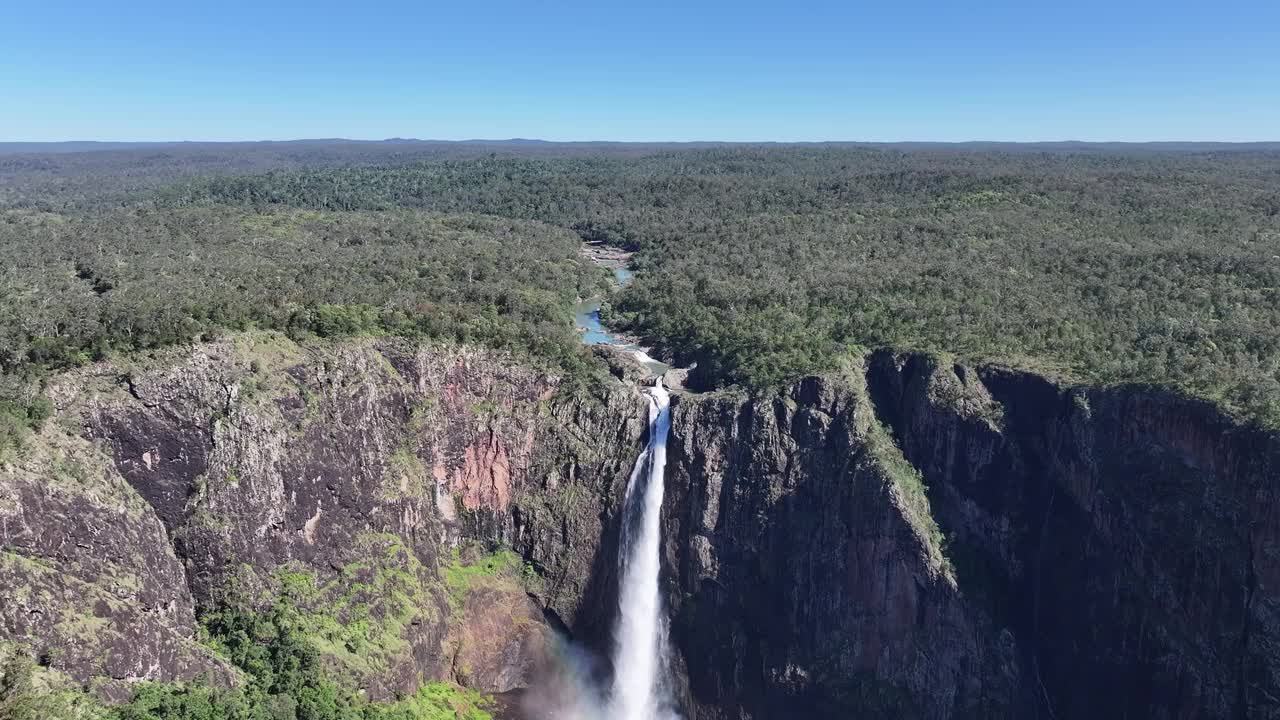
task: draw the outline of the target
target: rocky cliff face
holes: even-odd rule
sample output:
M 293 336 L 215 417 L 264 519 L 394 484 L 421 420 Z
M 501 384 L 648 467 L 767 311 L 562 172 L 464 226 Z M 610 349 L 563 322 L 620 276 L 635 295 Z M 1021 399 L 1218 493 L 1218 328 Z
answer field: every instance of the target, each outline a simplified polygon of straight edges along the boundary
M 968 369 L 925 358 L 880 353 L 872 359 L 869 382 L 906 455 L 929 483 L 934 516 L 947 536 L 960 587 L 1017 637 L 1022 671 L 1033 689 L 1035 717 L 1268 718 L 1280 716 L 1277 607 L 1280 602 L 1277 485 L 1280 474 L 1280 442 L 1275 435 L 1235 423 L 1208 406 L 1143 387 L 1061 388 L 1033 374 L 994 367 Z
M 1280 647 L 1276 485 L 1280 468 L 1280 439 L 1226 418 L 1209 406 L 1145 387 L 1085 388 L 1062 387 L 1034 374 L 995 367 L 967 368 L 926 356 L 884 353 L 871 355 L 864 372 L 803 381 L 781 392 L 755 397 L 709 396 L 680 404 L 674 424 L 668 554 L 674 633 L 688 661 L 688 697 L 696 718 L 815 717 L 1269 718 L 1280 716 Z
M 725 393 L 680 396 L 675 403 L 664 511 L 664 575 L 678 683 L 688 716 L 703 719 L 795 717 L 1046 718 L 1097 717 L 1275 717 L 1280 706 L 1276 481 L 1280 440 L 1226 419 L 1210 408 L 1145 388 L 1070 389 L 1029 373 L 959 366 L 930 357 L 876 353 L 863 366 L 754 396 Z M 284 597 L 308 612 L 314 636 L 334 672 L 381 698 L 441 678 L 498 694 L 528 685 L 555 630 L 603 653 L 616 606 L 617 514 L 628 474 L 645 438 L 645 403 L 629 382 L 584 391 L 497 353 L 369 340 L 299 346 L 274 334 L 248 334 L 189 350 L 93 366 L 62 377 L 50 389 L 59 413 L 21 457 L 0 468 L 0 636 L 33 644 L 44 662 L 117 697 L 138 679 L 236 679 L 236 673 L 196 640 L 198 610 L 226 601 L 264 606 Z
M 570 625 L 592 626 L 602 610 L 583 600 L 597 574 L 615 483 L 624 482 L 645 427 L 643 401 L 632 388 L 618 384 L 597 393 L 557 391 L 558 380 L 493 353 L 365 341 L 302 348 L 277 335 L 263 333 L 126 363 L 102 363 L 62 378 L 51 390 L 60 411 L 23 460 L 0 473 L 0 539 L 5 549 L 2 580 L 4 635 L 32 643 L 46 662 L 84 681 L 174 680 L 212 673 L 234 682 L 233 673 L 194 640 L 196 609 L 225 601 L 264 606 L 283 595 L 313 614 L 315 634 L 335 670 L 379 698 L 430 679 L 459 679 L 488 692 L 506 692 L 524 683 L 541 643 L 525 631 L 498 638 L 472 628 L 496 623 L 542 626 L 540 606 Z M 454 551 L 467 539 L 519 548 L 540 573 L 533 606 L 522 589 L 484 584 L 485 603 L 444 582 L 450 567 L 469 560 Z
M 674 488 L 666 511 L 672 542 L 668 548 L 674 609 L 673 632 L 688 661 L 689 697 L 697 718 L 784 717 L 842 717 L 855 710 L 862 717 L 1011 717 L 1019 702 L 1020 675 L 1013 639 L 963 593 L 940 543 L 918 475 L 906 464 L 875 416 L 860 376 L 805 380 L 784 391 L 751 398 L 713 396 L 679 404 L 676 412 L 670 474 Z
M 164 528 L 146 502 L 124 482 L 100 447 L 55 429 L 18 461 L 0 468 L 0 632 L 5 638 L 32 642 L 42 664 L 71 670 L 79 680 L 92 683 L 101 695 L 118 698 L 129 691 L 121 682 L 136 678 L 190 679 L 203 672 L 228 683 L 233 676 L 231 669 L 194 641 L 195 622 L 194 603 L 180 563 L 167 541 Z

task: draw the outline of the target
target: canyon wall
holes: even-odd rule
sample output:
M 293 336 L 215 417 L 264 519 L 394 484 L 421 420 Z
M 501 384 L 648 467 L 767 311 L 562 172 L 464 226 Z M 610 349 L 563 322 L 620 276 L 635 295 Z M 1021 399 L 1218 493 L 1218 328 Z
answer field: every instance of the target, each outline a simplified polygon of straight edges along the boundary
M 1144 387 L 1082 388 L 1002 367 L 965 367 L 936 357 L 877 352 L 850 368 L 769 392 L 680 395 L 674 400 L 664 509 L 663 588 L 670 614 L 676 681 L 687 716 L 701 720 L 792 717 L 1047 718 L 1267 718 L 1280 716 L 1276 482 L 1280 445 L 1275 435 L 1231 420 L 1207 405 Z M 276 334 L 248 333 L 193 348 L 96 364 L 59 377 L 48 389 L 58 413 L 20 455 L 0 465 L 0 638 L 29 644 L 42 662 L 116 698 L 142 679 L 238 682 L 237 672 L 198 641 L 198 613 L 227 602 L 263 609 L 284 598 L 304 610 L 331 671 L 381 698 L 442 678 L 496 694 L 526 687 L 559 633 L 604 657 L 616 605 L 618 507 L 646 428 L 645 402 L 625 371 L 626 382 L 570 383 L 501 353 L 370 339 L 298 345 Z M 504 548 L 499 577 L 472 581 L 489 552 Z
M 1146 386 L 1075 387 L 999 366 L 969 368 L 932 356 L 876 352 L 861 367 L 758 396 L 709 395 L 678 405 L 672 448 L 668 559 L 674 633 L 686 659 L 690 705 L 698 718 L 786 717 L 1057 718 L 1280 718 L 1280 543 L 1276 490 L 1280 475 L 1280 438 L 1229 418 L 1209 405 Z
M 673 634 L 688 662 L 689 696 L 697 718 L 842 717 L 855 710 L 862 717 L 1013 717 L 1019 701 L 1020 678 L 1013 639 L 962 593 L 933 522 L 918 474 L 901 457 L 885 429 L 878 424 L 858 374 L 806 379 L 788 389 L 755 397 L 711 396 L 677 405 L 671 448 L 668 565 L 672 570 Z
M 961 587 L 1018 638 L 1022 665 L 1038 696 L 1038 717 L 1267 718 L 1280 717 L 1280 505 L 1280 441 L 1275 434 L 1228 419 L 1208 404 L 1149 387 L 1061 387 L 1036 374 L 997 367 L 968 368 L 921 356 L 899 356 L 885 352 L 871 358 L 868 378 L 882 416 L 893 427 L 907 458 L 929 482 L 934 515 L 947 537 Z
M 645 403 L 633 387 L 621 383 L 563 392 L 557 379 L 497 353 L 370 340 L 300 346 L 275 334 L 249 334 L 196 348 L 94 365 L 59 378 L 49 391 L 59 412 L 19 457 L 0 468 L 1 634 L 31 644 L 42 661 L 116 698 L 138 680 L 189 680 L 202 675 L 234 683 L 235 673 L 195 640 L 197 610 L 228 603 L 263 609 L 283 596 L 306 612 L 333 671 L 377 698 L 410 691 L 426 680 L 453 679 L 498 694 L 524 685 L 547 638 L 543 612 L 563 625 L 593 628 L 606 623 L 608 610 L 585 600 L 600 577 L 613 498 L 620 495 L 646 425 Z M 450 569 L 474 561 L 469 539 L 484 549 L 513 546 L 531 563 L 506 583 L 484 583 L 475 599 L 447 583 Z

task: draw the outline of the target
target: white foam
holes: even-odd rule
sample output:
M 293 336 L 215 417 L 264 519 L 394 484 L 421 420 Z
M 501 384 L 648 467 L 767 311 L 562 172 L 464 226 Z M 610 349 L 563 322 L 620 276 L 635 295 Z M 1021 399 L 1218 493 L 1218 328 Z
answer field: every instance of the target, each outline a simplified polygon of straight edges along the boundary
M 667 436 L 670 428 L 670 397 L 660 377 L 648 392 L 650 429 L 649 445 L 637 460 L 626 490 L 621 548 L 623 567 L 613 661 L 614 677 L 606 714 L 608 720 L 663 720 L 677 718 L 666 683 L 666 620 L 662 606 L 659 585 L 661 528 L 660 513 L 663 499 Z M 637 355 L 649 357 L 638 350 Z

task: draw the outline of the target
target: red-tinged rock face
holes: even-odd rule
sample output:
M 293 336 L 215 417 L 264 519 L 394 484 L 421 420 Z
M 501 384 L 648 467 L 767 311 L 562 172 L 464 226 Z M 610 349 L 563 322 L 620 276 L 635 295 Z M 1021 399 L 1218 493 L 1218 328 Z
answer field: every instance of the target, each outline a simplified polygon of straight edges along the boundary
M 506 512 L 511 499 L 512 481 L 512 471 L 507 449 L 491 431 L 486 437 L 478 438 L 476 442 L 465 447 L 462 467 L 457 469 L 450 485 L 452 492 L 462 497 L 465 509 L 472 510 L 483 508 L 496 512 Z

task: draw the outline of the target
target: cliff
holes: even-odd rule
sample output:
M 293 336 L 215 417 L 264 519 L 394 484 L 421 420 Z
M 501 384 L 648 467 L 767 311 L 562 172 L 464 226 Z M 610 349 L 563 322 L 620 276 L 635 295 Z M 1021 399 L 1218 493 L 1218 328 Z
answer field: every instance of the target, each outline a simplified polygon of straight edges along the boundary
M 1277 651 L 1280 588 L 1277 482 L 1280 477 L 1280 440 L 1273 434 L 1230 419 L 1207 404 L 1148 387 L 1061 387 L 1035 374 L 998 367 L 967 368 L 928 358 L 879 353 L 870 362 L 869 384 L 906 455 L 929 483 L 934 516 L 948 538 L 960 586 L 1017 638 L 1021 667 L 1035 694 L 1039 717 L 1268 718 L 1280 716 L 1280 655 Z
M 783 717 L 788 716 L 840 717 L 856 710 L 860 717 L 1008 717 L 1019 702 L 1020 677 L 1011 637 L 961 591 L 933 520 L 919 475 L 903 459 L 875 415 L 860 375 L 852 373 L 830 378 L 810 378 L 783 390 L 755 397 L 711 396 L 679 404 L 674 422 L 671 479 L 675 489 L 668 504 L 669 567 L 673 568 L 673 634 L 688 659 L 689 694 L 697 718 Z
M 1198 403 L 1145 387 L 1081 388 L 1001 367 L 966 367 L 928 356 L 879 352 L 841 372 L 753 395 L 726 392 L 676 397 L 664 509 L 664 578 L 680 696 L 689 717 L 709 720 L 782 717 L 1081 718 L 1276 717 L 1280 710 L 1276 480 L 1280 440 Z M 617 516 L 628 473 L 645 437 L 645 403 L 629 380 L 580 387 L 497 352 L 371 339 L 301 345 L 264 333 L 83 368 L 58 378 L 48 389 L 58 413 L 21 455 L 0 467 L 0 636 L 32 645 L 42 663 L 117 698 L 139 679 L 237 681 L 236 671 L 198 640 L 198 614 L 226 602 L 263 608 L 283 598 L 299 606 L 333 674 L 384 698 L 441 678 L 497 694 L 534 683 L 557 633 L 603 655 L 616 605 Z
M 878 352 L 868 358 L 865 368 L 754 397 L 712 396 L 681 404 L 675 420 L 668 560 L 676 637 L 688 659 L 689 697 L 697 717 L 859 717 L 1260 718 L 1280 716 L 1277 640 L 1277 480 L 1280 439 L 1226 417 L 1207 404 L 1148 387 L 1064 387 L 1036 374 L 994 366 L 970 368 L 927 356 Z
M 557 392 L 559 380 L 497 354 L 461 348 L 435 348 L 369 340 L 301 347 L 275 334 L 251 334 L 181 352 L 95 365 L 59 378 L 50 389 L 59 413 L 21 457 L 0 469 L 0 539 L 3 549 L 3 635 L 33 644 L 42 661 L 116 697 L 137 680 L 236 679 L 227 665 L 195 641 L 197 610 L 228 602 L 264 608 L 281 596 L 302 607 L 334 672 L 379 698 L 411 690 L 428 679 L 460 679 L 490 693 L 521 686 L 536 661 L 543 608 L 569 625 L 593 626 L 606 611 L 582 600 L 604 558 L 598 557 L 617 483 L 624 483 L 645 426 L 643 401 L 634 389 L 618 383 L 597 392 Z M 449 587 L 448 576 L 478 561 L 467 540 L 485 549 L 513 546 L 537 568 L 532 604 L 518 567 L 503 583 L 479 583 L 487 601 L 468 598 L 469 586 Z M 493 623 L 526 627 L 507 638 L 472 631 Z

